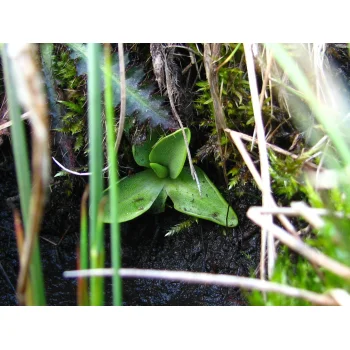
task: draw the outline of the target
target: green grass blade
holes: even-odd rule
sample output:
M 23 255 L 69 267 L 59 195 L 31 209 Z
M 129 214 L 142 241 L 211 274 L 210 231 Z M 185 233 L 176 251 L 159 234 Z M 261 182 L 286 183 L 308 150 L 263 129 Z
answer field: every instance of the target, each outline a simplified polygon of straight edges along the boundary
M 103 220 L 104 216 L 104 207 L 107 199 L 103 199 L 99 205 L 97 219 L 97 223 L 95 235 L 95 240 L 92 244 L 90 252 L 91 256 L 91 262 L 92 268 L 103 268 L 105 264 L 105 259 L 104 236 L 104 224 Z M 104 305 L 104 277 L 94 277 L 91 281 L 91 305 L 98 306 Z
M 50 111 L 52 117 L 51 126 L 53 129 L 57 129 L 62 128 L 61 116 L 60 109 L 57 102 L 57 94 L 55 86 L 55 81 L 53 75 L 53 53 L 54 45 L 50 43 L 40 44 L 40 48 L 42 60 L 42 68 L 45 81 L 48 103 L 49 103 Z
M 87 186 L 83 194 L 81 205 L 80 235 L 79 264 L 79 268 L 83 270 L 88 269 L 89 265 L 88 259 L 89 255 L 88 253 L 89 249 L 88 234 L 88 217 L 87 202 L 89 190 L 89 187 Z M 78 279 L 78 306 L 85 306 L 89 305 L 88 294 L 88 287 L 86 278 Z
M 89 157 L 89 169 L 91 173 L 90 180 L 90 247 L 91 267 L 96 268 L 101 267 L 96 252 L 97 247 L 103 238 L 103 232 L 98 232 L 98 208 L 102 195 L 103 186 L 102 169 L 103 152 L 102 151 L 102 133 L 101 94 L 100 59 L 101 53 L 100 44 L 88 44 L 88 101 L 89 111 L 88 115 L 89 133 L 89 146 L 90 150 Z M 98 278 L 94 277 L 91 280 L 91 304 L 95 305 L 102 300 L 100 286 L 98 282 Z
M 29 157 L 27 147 L 25 131 L 23 122 L 21 119 L 20 107 L 17 98 L 10 72 L 10 63 L 5 48 L 4 44 L 1 49 L 6 92 L 8 101 L 9 111 L 12 123 L 11 133 L 12 135 L 12 145 L 16 169 L 16 176 L 19 189 L 21 210 L 25 232 L 27 231 L 29 220 L 29 211 L 31 191 Z M 30 281 L 32 288 L 34 305 L 45 305 L 46 303 L 44 288 L 44 283 L 40 255 L 38 240 L 33 249 L 33 257 L 30 266 Z
M 110 46 L 105 44 L 105 95 L 107 138 L 109 173 L 109 201 L 111 209 L 111 244 L 112 266 L 115 272 L 112 279 L 113 283 L 113 303 L 116 307 L 122 305 L 122 281 L 118 273 L 121 266 L 120 245 L 120 233 L 118 215 L 119 210 L 118 205 L 118 167 L 117 156 L 114 145 L 116 141 L 114 125 L 113 91 L 112 84 L 112 62 L 110 50 Z
M 21 171 L 16 171 L 17 182 L 20 194 L 20 201 L 22 215 L 25 227 L 28 221 L 29 207 L 31 191 L 30 174 L 29 157 L 27 147 L 25 131 L 24 125 L 21 119 L 21 110 L 19 105 L 14 87 L 14 83 L 11 78 L 10 69 L 10 63 L 3 45 L 2 52 L 2 58 L 4 75 L 6 92 L 11 120 L 12 122 L 11 132 L 12 136 L 12 145 L 16 169 L 21 169 Z

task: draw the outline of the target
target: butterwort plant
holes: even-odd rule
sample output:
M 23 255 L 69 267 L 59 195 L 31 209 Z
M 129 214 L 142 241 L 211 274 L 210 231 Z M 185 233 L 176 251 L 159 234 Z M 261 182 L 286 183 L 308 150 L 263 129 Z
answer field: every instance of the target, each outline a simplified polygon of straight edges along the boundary
M 237 225 L 238 221 L 236 214 L 204 172 L 199 167 L 195 166 L 201 189 L 200 193 L 196 181 L 193 180 L 189 166 L 184 166 L 187 155 L 186 147 L 182 131 L 180 129 L 162 138 L 155 132 L 151 133 L 149 139 L 141 145 L 134 145 L 132 149 L 134 158 L 137 164 L 147 169 L 136 174 L 125 177 L 119 181 L 119 222 L 129 221 L 139 216 L 149 210 L 155 214 L 163 212 L 165 208 L 165 204 L 168 196 L 172 200 L 175 209 L 183 213 L 219 224 L 224 226 L 233 227 Z M 104 219 L 107 223 L 111 221 L 110 216 L 109 204 L 107 204 Z M 189 143 L 191 135 L 190 129 L 184 128 Z

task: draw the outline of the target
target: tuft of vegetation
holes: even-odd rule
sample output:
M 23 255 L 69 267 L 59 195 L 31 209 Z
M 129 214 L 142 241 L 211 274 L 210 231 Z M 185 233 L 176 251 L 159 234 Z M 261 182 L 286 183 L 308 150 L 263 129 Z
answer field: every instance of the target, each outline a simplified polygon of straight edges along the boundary
M 270 281 L 307 290 L 311 290 L 315 292 L 322 293 L 326 290 L 322 281 L 322 280 L 308 261 L 301 257 L 294 254 L 288 248 L 284 247 L 279 250 L 278 258 L 276 262 L 274 274 Z M 277 293 L 267 293 L 265 300 L 262 293 L 258 291 L 254 291 L 246 294 L 250 303 L 257 306 L 302 306 L 311 305 L 311 303 L 302 299 L 293 298 Z
M 171 134 L 159 139 L 153 138 L 141 145 L 132 147 L 135 160 L 140 166 L 148 167 L 148 169 L 134 175 L 126 177 L 120 180 L 119 185 L 120 189 L 118 203 L 120 208 L 119 221 L 123 222 L 131 220 L 141 215 L 151 208 L 156 214 L 165 211 L 165 203 L 168 195 L 173 202 L 175 209 L 186 214 L 208 220 L 224 226 L 233 227 L 239 223 L 235 213 L 214 185 L 200 168 L 196 167 L 197 178 L 200 185 L 200 190 L 197 186 L 196 181 L 192 178 L 190 168 L 184 165 L 187 154 L 182 130 L 180 129 Z M 111 222 L 112 218 L 110 205 L 106 207 L 105 222 Z M 190 129 L 184 128 L 188 142 L 191 138 Z
M 218 81 L 220 96 L 220 101 L 223 107 L 226 119 L 227 127 L 244 133 L 251 134 L 254 129 L 254 114 L 251 100 L 249 83 L 247 73 L 245 67 L 243 44 L 228 44 L 221 47 L 222 55 L 218 63 Z M 208 157 L 214 159 L 215 163 L 221 166 L 219 149 L 217 140 L 218 136 L 215 121 L 212 96 L 211 97 L 209 81 L 206 79 L 197 83 L 196 99 L 193 104 L 200 117 L 199 126 L 208 132 L 207 142 L 197 151 L 196 158 L 202 161 Z M 250 174 L 240 155 L 228 140 L 224 134 L 220 141 L 220 145 L 225 149 L 224 156 L 227 161 L 227 168 L 228 184 L 230 189 L 234 188 L 239 181 L 245 183 L 249 182 L 254 185 Z M 271 112 L 270 102 L 270 98 L 266 98 L 264 102 L 262 110 L 265 116 L 269 116 Z
M 290 156 L 279 157 L 272 151 L 269 152 L 270 166 L 270 174 L 272 178 L 272 182 L 271 184 L 274 191 L 278 196 L 284 197 L 288 200 L 292 199 L 296 194 L 302 191 L 303 185 L 301 181 L 302 173 L 302 166 L 304 162 L 303 158 L 295 159 Z
M 63 48 L 56 51 L 52 58 L 52 74 L 57 86 L 58 91 L 60 91 L 60 98 L 56 101 L 63 106 L 64 115 L 61 116 L 61 127 L 57 129 L 57 131 L 74 136 L 74 151 L 78 152 L 85 147 L 86 129 L 86 96 L 84 92 L 86 82 L 83 78 L 78 76 L 74 60 L 70 58 L 69 52 Z
M 183 221 L 180 223 L 175 225 L 169 229 L 165 236 L 166 237 L 168 237 L 179 234 L 184 231 L 188 230 L 191 227 L 196 223 L 198 223 L 198 219 L 197 219 L 193 217 Z
M 218 71 L 219 79 L 219 83 L 222 102 L 225 111 L 228 127 L 234 127 L 239 130 L 248 126 L 254 125 L 253 111 L 250 96 L 249 83 L 246 76 L 246 72 L 237 66 L 229 67 L 223 67 Z M 195 107 L 198 112 L 207 117 L 201 122 L 201 126 L 206 126 L 211 127 L 213 132 L 215 128 L 215 118 L 213 113 L 212 100 L 209 83 L 205 80 L 197 83 L 198 91 L 197 89 L 198 97 L 195 102 Z M 232 64 L 235 65 L 234 61 Z

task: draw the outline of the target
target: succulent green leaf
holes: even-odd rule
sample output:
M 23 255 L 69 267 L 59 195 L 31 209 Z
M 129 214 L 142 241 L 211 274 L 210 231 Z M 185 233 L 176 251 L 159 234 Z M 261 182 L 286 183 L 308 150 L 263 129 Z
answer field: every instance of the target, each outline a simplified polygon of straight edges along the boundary
M 126 115 L 130 116 L 134 114 L 136 118 L 141 122 L 149 121 L 152 127 L 159 125 L 166 129 L 172 128 L 176 127 L 176 123 L 170 114 L 168 109 L 163 104 L 165 98 L 152 96 L 152 93 L 155 87 L 149 86 L 139 86 L 144 77 L 143 69 L 137 67 L 133 67 L 126 72 Z M 86 45 L 82 44 L 71 43 L 67 45 L 73 50 L 71 57 L 78 60 L 77 65 L 77 71 L 78 75 L 85 75 L 87 71 L 86 61 L 87 57 L 87 50 Z M 113 60 L 113 76 L 112 76 L 114 96 L 114 102 L 116 107 L 120 102 L 120 82 L 119 63 L 116 55 L 114 55 Z M 101 62 L 101 69 L 104 73 L 105 68 L 103 62 Z
M 169 174 L 168 168 L 162 165 L 155 163 L 150 163 L 150 166 L 159 178 L 166 178 Z
M 200 168 L 195 167 L 201 187 L 202 196 L 200 196 L 198 190 L 196 182 L 192 178 L 189 167 L 184 167 L 180 175 L 174 180 L 168 179 L 164 188 L 174 204 L 175 209 L 186 214 L 211 221 L 224 226 L 233 227 L 238 224 L 237 216 L 233 210 L 221 195 L 219 191 Z
M 161 139 L 154 145 L 149 157 L 150 162 L 159 164 L 164 166 L 169 169 L 169 174 L 170 178 L 175 179 L 178 177 L 182 170 L 186 159 L 187 154 L 185 142 L 183 137 L 182 130 L 180 129 L 173 133 Z M 191 135 L 189 128 L 184 128 L 187 138 L 189 144 Z
M 131 220 L 147 211 L 155 201 L 164 187 L 164 180 L 159 178 L 152 169 L 148 169 L 141 172 L 124 178 L 119 181 L 119 195 L 118 199 L 119 217 L 119 222 L 123 222 Z M 107 203 L 105 209 L 105 214 L 104 221 L 110 224 L 110 214 L 109 203 Z M 104 193 L 108 195 L 108 188 Z
M 168 196 L 167 193 L 164 188 L 162 190 L 155 201 L 152 205 L 150 209 L 150 212 L 153 214 L 157 214 L 161 213 L 165 211 L 165 206 L 166 200 Z
M 137 164 L 144 167 L 150 168 L 150 166 L 149 155 L 151 151 L 154 144 L 159 140 L 160 136 L 159 132 L 155 129 L 153 129 L 150 134 L 146 141 L 141 144 L 132 146 L 132 150 L 133 156 Z
M 164 212 L 167 195 L 173 201 L 175 209 L 186 214 L 211 221 L 224 226 L 233 227 L 239 223 L 235 213 L 203 171 L 199 168 L 195 167 L 201 187 L 201 196 L 198 190 L 196 182 L 192 179 L 190 168 L 184 166 L 187 154 L 182 130 L 178 130 L 154 143 L 158 136 L 152 137 L 143 144 L 138 146 L 133 146 L 134 158 L 139 165 L 152 168 L 135 175 L 124 178 L 119 183 L 119 201 L 120 213 L 119 222 L 128 221 L 142 214 L 148 210 L 155 214 Z M 105 222 L 110 222 L 108 204 L 106 208 Z M 190 140 L 190 129 L 184 128 L 189 142 Z

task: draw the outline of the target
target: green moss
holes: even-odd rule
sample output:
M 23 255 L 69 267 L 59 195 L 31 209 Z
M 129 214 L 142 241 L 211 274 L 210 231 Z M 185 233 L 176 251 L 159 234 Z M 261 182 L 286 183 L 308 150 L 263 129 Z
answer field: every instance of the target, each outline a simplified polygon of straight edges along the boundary
M 302 191 L 303 184 L 301 181 L 303 159 L 295 159 L 289 156 L 277 156 L 273 151 L 269 151 L 270 167 L 270 173 L 272 180 L 272 186 L 273 192 L 289 200 L 298 193 Z
M 218 81 L 221 100 L 226 118 L 227 126 L 236 130 L 241 130 L 250 126 L 254 126 L 254 115 L 251 100 L 249 83 L 247 74 L 242 63 L 243 49 L 243 45 L 241 45 L 226 65 L 223 65 L 218 72 Z M 214 127 L 213 131 L 215 134 L 215 121 L 209 84 L 207 79 L 196 84 L 198 88 L 197 93 L 198 96 L 195 102 L 195 107 L 196 111 L 206 118 L 202 121 L 202 125 Z M 222 57 L 218 63 L 219 65 L 226 60 L 237 47 L 238 44 L 230 44 L 222 47 Z M 263 113 L 267 116 L 271 111 L 268 106 L 270 99 L 265 99 L 263 107 Z
M 175 225 L 169 229 L 165 236 L 167 237 L 179 234 L 187 230 L 195 224 L 198 224 L 198 219 L 196 218 L 192 218 L 192 217 L 188 219 L 183 221 L 178 224 Z
M 225 114 L 228 127 L 234 127 L 250 125 L 254 122 L 252 105 L 250 98 L 249 82 L 246 79 L 245 72 L 238 67 L 222 67 L 219 71 L 219 86 L 221 97 L 221 99 Z M 210 91 L 209 82 L 206 80 L 198 83 L 197 85 L 199 89 L 197 90 L 198 96 L 195 102 L 195 107 L 197 111 L 205 116 L 205 118 L 201 124 L 204 126 L 210 126 L 215 129 L 215 119 Z
M 62 117 L 62 127 L 57 130 L 59 131 L 74 136 L 74 151 L 80 151 L 85 146 L 84 141 L 86 133 L 86 122 L 85 113 L 86 97 L 84 94 L 85 82 L 83 78 L 77 76 L 77 73 L 74 60 L 70 58 L 69 53 L 64 49 L 56 49 L 56 53 L 53 57 L 53 66 L 52 64 L 53 76 L 59 90 L 62 91 L 62 96 L 58 101 L 64 108 L 65 113 Z
M 291 252 L 286 247 L 282 247 L 279 251 L 274 275 L 271 281 L 287 285 L 320 293 L 325 293 L 329 290 L 337 288 L 350 292 L 350 282 L 320 267 L 317 273 L 314 267 L 305 259 Z M 348 232 L 350 232 L 350 223 L 348 217 L 342 218 L 337 217 L 331 214 L 327 217 L 323 217 L 325 224 L 321 229 L 312 231 L 305 237 L 303 237 L 303 241 L 333 259 L 347 265 L 350 260 L 350 238 Z M 303 186 L 299 185 L 299 189 L 306 194 L 310 204 L 314 207 L 319 208 L 327 208 L 331 211 L 336 210 L 349 215 L 349 201 L 338 189 L 324 190 L 318 194 L 307 181 Z M 248 295 L 249 302 L 254 305 L 309 305 L 311 304 L 301 299 L 292 298 L 278 294 L 272 293 L 267 293 L 267 298 L 265 303 L 260 292 L 254 291 Z
M 289 252 L 288 248 L 284 247 L 280 250 L 276 263 L 274 275 L 270 281 L 298 288 L 305 289 L 320 293 L 323 293 L 326 289 L 322 281 L 308 261 L 301 257 Z M 248 294 L 248 301 L 253 305 L 282 306 L 294 306 L 311 305 L 310 303 L 302 299 L 289 297 L 281 294 L 273 293 L 267 293 L 265 302 L 262 293 L 254 291 Z

